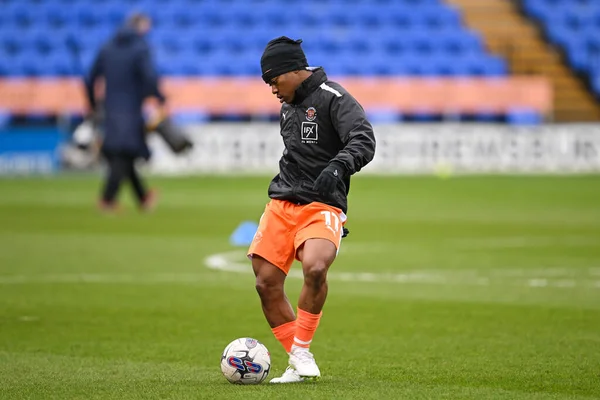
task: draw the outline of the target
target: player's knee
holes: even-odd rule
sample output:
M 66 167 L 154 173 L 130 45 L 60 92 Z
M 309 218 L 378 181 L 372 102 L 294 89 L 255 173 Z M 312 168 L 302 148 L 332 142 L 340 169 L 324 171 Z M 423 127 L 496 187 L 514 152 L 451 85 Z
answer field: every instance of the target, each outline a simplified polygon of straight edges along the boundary
M 260 275 L 256 277 L 255 286 L 257 292 L 262 299 L 266 299 L 278 296 L 278 294 L 282 289 L 282 285 L 275 280 L 268 277 L 261 277 Z
M 328 263 L 323 260 L 316 260 L 305 266 L 304 270 L 305 282 L 309 285 L 316 289 L 320 288 L 325 284 L 327 277 Z

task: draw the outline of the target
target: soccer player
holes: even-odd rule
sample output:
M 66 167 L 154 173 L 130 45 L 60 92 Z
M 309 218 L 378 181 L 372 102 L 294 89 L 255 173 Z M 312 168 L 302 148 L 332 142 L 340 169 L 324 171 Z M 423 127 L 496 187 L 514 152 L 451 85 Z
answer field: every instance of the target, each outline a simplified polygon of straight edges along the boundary
M 151 19 L 143 14 L 134 14 L 100 50 L 86 80 L 86 91 L 92 114 L 97 111 L 95 91 L 95 83 L 101 76 L 105 79 L 104 118 L 104 138 L 101 151 L 108 163 L 109 171 L 103 190 L 99 206 L 103 211 L 113 211 L 116 206 L 116 197 L 123 180 L 130 180 L 139 205 L 142 210 L 149 210 L 154 206 L 156 199 L 155 193 L 146 189 L 135 167 L 135 161 L 139 158 L 148 159 L 150 155 L 145 136 L 145 123 L 142 111 L 143 100 L 149 96 L 156 97 L 161 105 L 161 113 L 165 114 L 165 98 L 158 88 L 157 74 L 151 61 L 149 45 L 143 36 L 151 29 Z
M 261 58 L 262 78 L 281 102 L 280 127 L 285 149 L 279 163 L 279 173 L 271 182 L 268 192 L 270 199 L 261 218 L 258 229 L 248 251 L 256 278 L 256 288 L 260 297 L 264 314 L 275 336 L 289 355 L 289 366 L 281 377 L 272 379 L 270 383 L 290 383 L 319 379 L 320 371 L 309 349 L 321 317 L 328 290 L 327 273 L 337 254 L 345 228 L 350 177 L 373 159 L 375 150 L 375 139 L 372 127 L 359 103 L 340 84 L 329 81 L 322 68 L 309 68 L 300 40 L 280 37 L 268 43 Z M 297 307 L 296 315 L 284 291 L 284 282 L 295 258 L 302 263 L 304 281 Z

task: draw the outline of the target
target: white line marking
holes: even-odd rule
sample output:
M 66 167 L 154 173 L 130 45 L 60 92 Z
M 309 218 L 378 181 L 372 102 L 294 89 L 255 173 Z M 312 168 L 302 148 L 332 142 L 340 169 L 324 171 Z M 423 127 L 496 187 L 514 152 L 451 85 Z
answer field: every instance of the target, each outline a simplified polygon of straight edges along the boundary
M 40 318 L 36 316 L 22 316 L 18 318 L 20 321 L 27 322 L 34 322 L 39 320 Z
M 66 273 L 64 274 L 17 275 L 8 275 L 0 276 L 0 284 L 6 285 L 15 284 L 44 283 L 81 283 L 124 284 L 145 284 L 168 283 L 188 283 L 201 282 L 206 280 L 205 274 L 181 273 L 172 273 L 168 274 L 164 273 L 138 274 L 111 274 L 89 273 Z
M 600 246 L 600 238 L 596 238 L 587 236 L 564 236 L 560 237 L 538 236 L 510 236 L 506 237 L 468 238 L 459 238 L 446 241 L 447 244 L 456 248 L 477 250 L 482 249 L 497 249 L 551 247 L 593 247 Z
M 328 273 L 328 279 L 349 282 L 380 282 L 409 284 L 407 283 L 453 285 L 488 286 L 495 284 L 526 286 L 534 288 L 546 287 L 563 288 L 574 288 L 578 286 L 596 287 L 600 288 L 600 281 L 594 283 L 584 276 L 578 280 L 572 279 L 564 279 L 565 275 L 570 278 L 574 272 L 566 268 L 547 268 L 549 269 L 519 270 L 483 270 L 479 273 L 490 273 L 491 277 L 478 276 L 476 270 L 469 270 L 437 272 L 428 271 L 410 272 L 394 274 L 386 273 L 372 273 L 332 272 Z M 223 271 L 239 273 L 252 273 L 251 267 L 244 257 L 244 262 L 239 261 L 241 253 L 233 251 L 225 253 L 217 254 L 207 257 L 205 263 L 208 268 Z M 287 277 L 303 279 L 302 272 L 297 270 L 291 270 Z M 547 277 L 535 277 L 542 275 L 546 271 Z M 586 270 L 591 274 L 594 269 Z
M 546 287 L 548 284 L 548 280 L 546 279 L 530 279 L 528 282 L 529 286 L 534 287 Z
M 600 280 L 593 278 L 599 275 L 600 268 L 575 269 L 561 268 L 547 268 L 526 269 L 504 268 L 506 269 L 431 270 L 407 271 L 400 273 L 346 272 L 330 271 L 327 279 L 348 282 L 447 285 L 478 286 L 482 287 L 495 286 L 524 286 L 534 288 L 559 288 L 563 289 L 583 287 L 587 288 L 600 289 Z M 89 273 L 77 273 L 26 275 L 0 275 L 0 285 L 14 285 L 43 283 L 86 284 L 167 284 L 171 283 L 190 284 L 206 282 L 208 276 L 204 273 L 150 273 L 133 274 Z M 205 259 L 206 267 L 213 270 L 235 273 L 252 274 L 252 269 L 243 252 L 238 250 L 211 255 Z M 295 279 L 303 279 L 302 270 L 293 269 L 288 276 Z

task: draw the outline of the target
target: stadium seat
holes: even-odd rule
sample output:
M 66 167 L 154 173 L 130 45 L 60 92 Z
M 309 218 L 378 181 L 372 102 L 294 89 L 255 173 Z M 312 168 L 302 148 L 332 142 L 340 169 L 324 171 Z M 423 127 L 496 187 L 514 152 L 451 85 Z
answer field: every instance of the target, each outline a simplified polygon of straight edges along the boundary
M 594 89 L 594 74 L 598 64 L 597 60 L 600 53 L 600 1 L 570 1 L 548 0 L 524 0 L 524 9 L 530 16 L 538 20 L 542 25 L 545 33 L 549 40 L 563 50 L 569 65 L 579 73 L 588 74 L 592 88 Z
M 537 125 L 543 122 L 542 116 L 538 113 L 532 110 L 520 108 L 510 109 L 507 115 L 507 123 L 514 125 Z
M 160 0 L 102 0 L 92 8 L 85 0 L 4 0 L 0 17 L 0 53 L 18 61 L 8 67 L 4 61 L 0 67 L 2 74 L 62 76 L 66 74 L 81 74 L 82 69 L 89 68 L 96 52 L 128 15 L 135 10 L 146 12 L 154 19 L 154 28 L 149 37 L 162 73 L 180 75 L 254 75 L 258 73 L 260 55 L 269 40 L 282 35 L 304 39 L 303 46 L 312 65 L 327 65 L 329 73 L 361 75 L 417 75 L 421 76 L 475 74 L 500 75 L 506 72 L 506 63 L 496 59 L 481 60 L 486 54 L 480 35 L 465 28 L 461 23 L 461 11 L 440 0 Z M 560 37 L 572 37 L 571 25 L 584 32 L 590 45 L 596 45 L 594 26 L 600 27 L 600 6 L 593 12 L 572 9 L 564 18 L 565 30 Z M 549 6 L 558 7 L 560 3 L 543 0 L 530 0 L 525 7 L 536 10 L 547 19 L 551 13 L 541 10 Z M 480 60 L 476 66 L 450 62 L 463 57 Z M 36 57 L 49 61 L 33 65 L 32 59 Z M 77 62 L 59 61 L 61 56 Z
M 597 73 L 597 74 L 593 76 L 591 80 L 592 86 L 592 88 L 598 99 L 600 100 L 600 73 Z
M 14 64 L 13 75 L 21 76 L 34 77 L 43 75 L 47 68 L 47 66 L 44 62 L 40 62 L 41 60 L 40 54 L 34 51 L 28 50 L 29 51 L 24 51 L 12 58 Z
M 395 123 L 399 122 L 403 120 L 403 115 L 396 110 L 379 109 L 375 110 L 371 110 L 367 111 L 367 117 L 371 123 L 379 124 L 386 123 Z
M 0 109 L 0 131 L 6 127 L 10 125 L 12 117 L 11 113 L 9 111 L 2 109 Z
M 180 125 L 196 124 L 208 122 L 210 120 L 210 116 L 208 113 L 204 113 L 196 111 L 180 111 L 173 114 L 171 118 L 175 124 Z

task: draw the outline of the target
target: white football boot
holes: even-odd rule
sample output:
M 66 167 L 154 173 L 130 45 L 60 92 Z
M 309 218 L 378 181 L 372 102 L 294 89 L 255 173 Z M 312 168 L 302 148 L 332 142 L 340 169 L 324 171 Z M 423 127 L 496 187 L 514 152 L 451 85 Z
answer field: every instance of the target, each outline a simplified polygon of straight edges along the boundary
M 290 366 L 289 365 L 281 377 L 274 378 L 270 380 L 270 383 L 276 384 L 279 383 L 281 384 L 286 383 L 294 383 L 303 382 L 304 378 L 299 375 L 297 371 Z
M 303 378 L 311 380 L 317 380 L 321 374 L 319 368 L 316 363 L 313 354 L 306 350 L 293 349 L 290 353 L 289 362 L 290 366 L 294 368 L 298 375 Z

